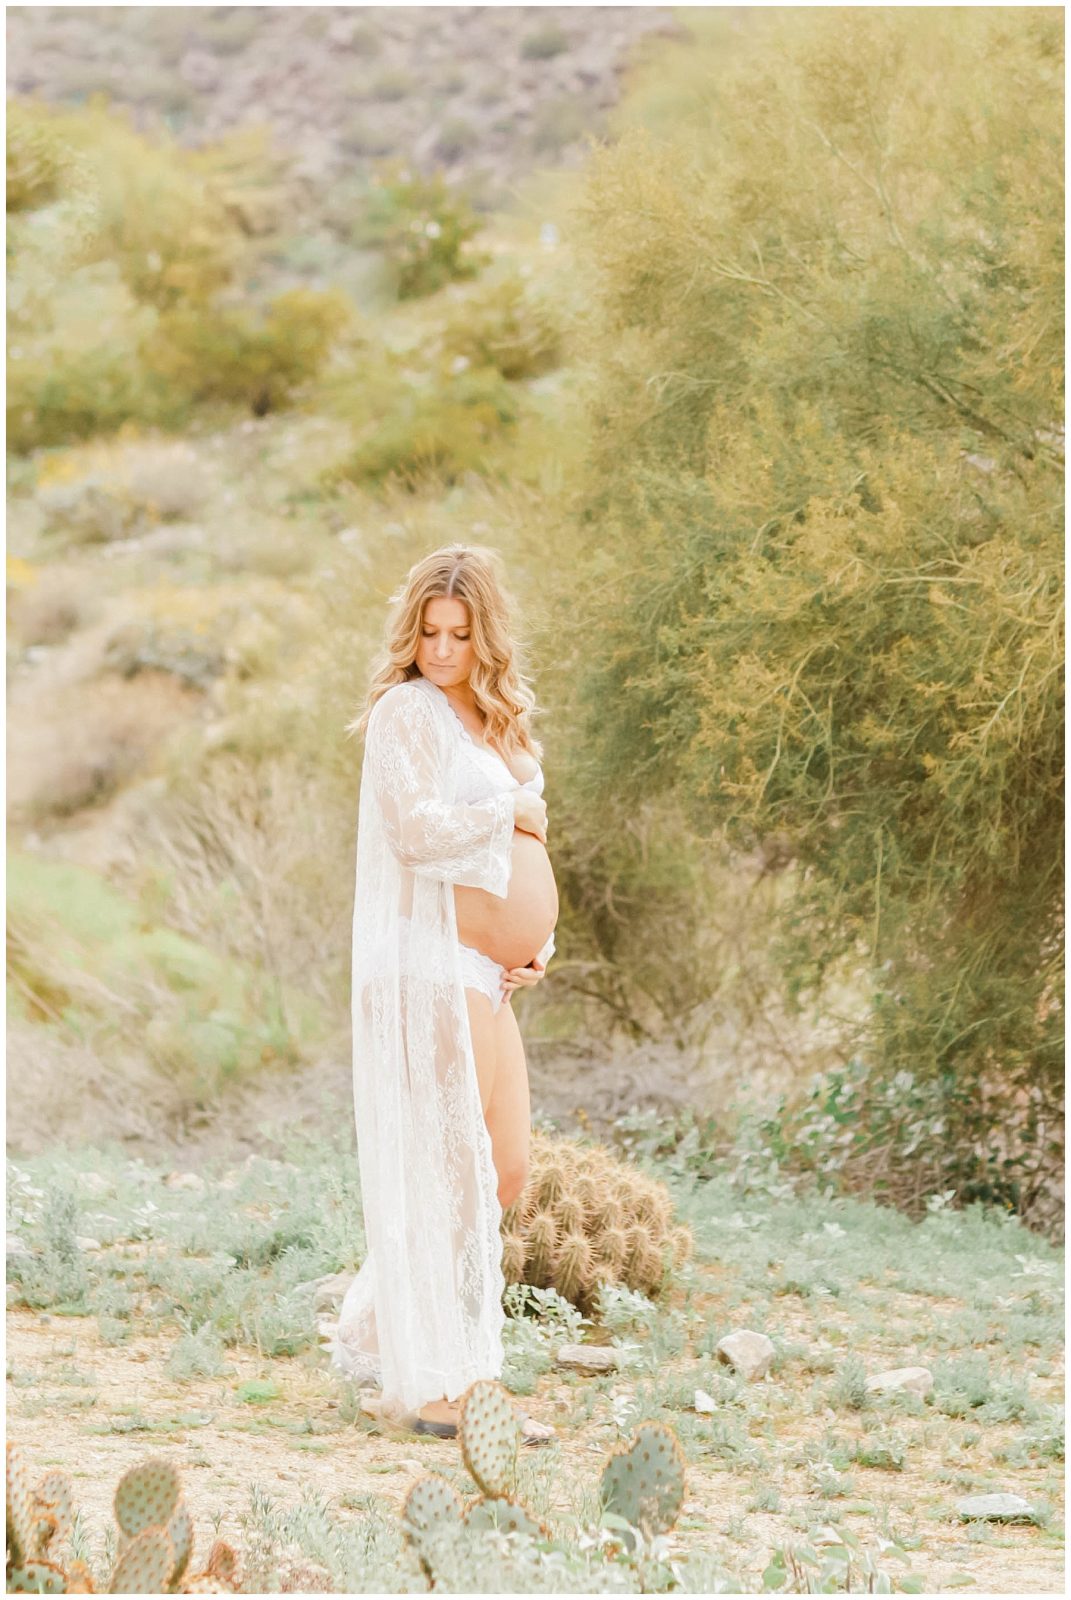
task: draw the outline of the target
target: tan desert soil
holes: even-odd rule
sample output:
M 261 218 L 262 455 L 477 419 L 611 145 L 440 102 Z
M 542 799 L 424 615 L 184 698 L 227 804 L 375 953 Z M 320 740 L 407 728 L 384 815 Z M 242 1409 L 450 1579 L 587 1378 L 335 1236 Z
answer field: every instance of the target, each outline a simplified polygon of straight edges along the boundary
M 163 1369 L 175 1335 L 134 1335 L 122 1347 L 102 1344 L 91 1320 L 49 1317 L 22 1310 L 8 1313 L 8 1436 L 22 1447 L 35 1474 L 57 1467 L 69 1474 L 98 1559 L 118 1479 L 129 1465 L 154 1453 L 169 1456 L 180 1470 L 195 1526 L 195 1557 L 207 1553 L 218 1514 L 220 1535 L 240 1545 L 254 1484 L 280 1507 L 295 1507 L 306 1494 L 323 1493 L 340 1522 L 357 1519 L 361 1496 L 372 1496 L 395 1515 L 415 1477 L 459 1462 L 457 1442 L 370 1431 L 368 1418 L 343 1423 L 339 1409 L 350 1388 L 330 1373 L 323 1355 L 267 1361 L 247 1349 L 229 1353 L 227 1376 L 175 1381 Z M 971 1574 L 962 1592 L 1062 1592 L 1062 1554 L 1058 1536 L 1029 1526 L 993 1526 L 979 1542 L 951 1511 L 960 1491 L 948 1469 L 940 1432 L 946 1418 L 928 1418 L 929 1448 L 912 1438 L 909 1472 L 857 1469 L 854 1496 L 829 1502 L 869 1548 L 886 1515 L 894 1532 L 920 1534 L 922 1543 L 911 1559 L 928 1593 L 940 1590 L 955 1572 Z M 678 1552 L 710 1550 L 751 1589 L 761 1590 L 761 1573 L 777 1545 L 803 1537 L 789 1519 L 794 1510 L 814 1516 L 823 1504 L 804 1465 L 789 1464 L 793 1448 L 822 1439 L 833 1413 L 805 1415 L 798 1401 L 809 1374 L 786 1372 L 759 1385 L 747 1431 L 770 1462 L 768 1470 L 731 1470 L 715 1452 L 687 1468 L 687 1499 L 673 1539 Z M 592 1486 L 618 1433 L 609 1415 L 609 1397 L 597 1399 L 593 1418 L 575 1426 L 570 1420 L 577 1398 L 594 1380 L 551 1373 L 540 1379 L 536 1394 L 518 1401 L 529 1414 L 556 1427 L 561 1443 L 522 1451 L 519 1497 L 550 1521 Z M 910 1360 L 905 1337 L 921 1315 L 939 1315 L 940 1303 L 907 1295 L 901 1333 L 890 1327 L 889 1349 Z M 271 1376 L 282 1394 L 268 1404 L 250 1405 L 237 1399 L 240 1382 Z M 1032 1464 L 1014 1469 L 1015 1489 L 1029 1499 L 1049 1474 Z M 813 1316 L 785 1311 L 785 1336 L 814 1339 Z M 663 1372 L 703 1379 L 710 1363 L 679 1358 L 666 1363 Z M 781 1494 L 778 1511 L 752 1509 L 755 1491 L 773 1483 Z M 835 1340 L 849 1332 L 850 1318 L 834 1311 L 821 1331 Z M 863 1430 L 841 1413 L 835 1424 L 847 1443 Z M 724 1293 L 701 1297 L 719 1322 L 724 1315 Z M 1061 1380 L 1057 1374 L 1042 1386 L 1050 1403 L 1060 1398 Z M 1012 1436 L 1014 1429 L 987 1428 L 987 1445 Z M 608 1385 L 631 1391 L 634 1378 Z

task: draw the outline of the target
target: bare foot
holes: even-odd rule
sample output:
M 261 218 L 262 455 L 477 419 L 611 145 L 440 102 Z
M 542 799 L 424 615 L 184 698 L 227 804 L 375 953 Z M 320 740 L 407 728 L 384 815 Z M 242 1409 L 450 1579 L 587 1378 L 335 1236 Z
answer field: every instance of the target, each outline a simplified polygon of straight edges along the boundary
M 459 1406 L 457 1401 L 449 1401 L 445 1399 L 438 1399 L 423 1405 L 418 1412 L 418 1416 L 425 1421 L 458 1424 Z

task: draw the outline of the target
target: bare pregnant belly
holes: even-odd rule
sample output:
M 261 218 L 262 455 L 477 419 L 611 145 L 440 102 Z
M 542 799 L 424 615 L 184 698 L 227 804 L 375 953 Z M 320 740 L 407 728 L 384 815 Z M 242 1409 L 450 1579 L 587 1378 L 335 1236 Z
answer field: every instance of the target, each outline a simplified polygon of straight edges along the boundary
M 547 849 L 535 835 L 515 828 L 512 836 L 510 885 L 505 899 L 470 886 L 454 885 L 456 919 L 459 942 L 476 948 L 506 967 L 526 966 L 539 951 L 556 925 L 558 914 L 558 893 Z

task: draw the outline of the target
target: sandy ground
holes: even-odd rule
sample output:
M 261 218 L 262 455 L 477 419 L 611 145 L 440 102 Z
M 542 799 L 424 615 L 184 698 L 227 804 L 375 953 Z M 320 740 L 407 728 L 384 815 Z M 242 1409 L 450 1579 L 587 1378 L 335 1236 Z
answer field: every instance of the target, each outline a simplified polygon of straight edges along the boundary
M 8 1436 L 23 1448 L 36 1475 L 56 1467 L 68 1473 L 98 1557 L 118 1480 L 129 1465 L 151 1454 L 167 1455 L 181 1471 L 195 1527 L 195 1556 L 204 1556 L 216 1531 L 240 1548 L 253 1486 L 284 1508 L 297 1505 L 305 1494 L 323 1493 L 341 1523 L 359 1516 L 362 1498 L 370 1495 L 388 1513 L 397 1513 L 414 1478 L 460 1459 L 456 1442 L 376 1430 L 370 1418 L 342 1419 L 349 1388 L 330 1371 L 322 1352 L 268 1361 L 245 1349 L 228 1355 L 233 1371 L 224 1376 L 176 1381 L 163 1370 L 175 1336 L 135 1335 L 121 1347 L 102 1344 L 93 1321 L 19 1311 L 8 1313 Z M 938 1438 L 928 1450 L 912 1444 L 909 1472 L 854 1468 L 855 1494 L 825 1502 L 870 1548 L 887 1515 L 893 1532 L 920 1536 L 911 1562 L 929 1593 L 943 1589 L 957 1573 L 970 1575 L 961 1592 L 1063 1592 L 1063 1560 L 1060 1533 L 1029 1526 L 991 1526 L 971 1534 L 950 1510 L 961 1491 Z M 778 1543 L 800 1541 L 799 1514 L 813 1516 L 822 1504 L 806 1466 L 789 1464 L 794 1446 L 823 1436 L 832 1413 L 804 1416 L 788 1377 L 767 1396 L 765 1424 L 753 1418 L 750 1431 L 772 1466 L 756 1476 L 712 1452 L 688 1467 L 686 1506 L 673 1535 L 677 1550 L 710 1549 L 750 1588 L 761 1590 L 761 1573 Z M 551 1522 L 596 1483 L 602 1460 L 619 1435 L 599 1403 L 592 1419 L 573 1425 L 573 1408 L 591 1379 L 552 1371 L 518 1405 L 558 1431 L 551 1445 L 521 1451 L 519 1497 Z M 997 1475 L 1025 1496 L 1040 1492 L 1053 1471 L 1035 1464 Z M 281 1394 L 264 1405 L 242 1402 L 237 1388 L 245 1379 L 274 1378 Z M 781 1497 L 777 1511 L 751 1509 L 756 1488 L 775 1484 Z M 860 1424 L 841 1415 L 833 1423 L 849 1443 Z M 666 1363 L 663 1371 L 685 1374 L 699 1364 L 683 1359 Z M 813 1316 L 800 1314 L 800 1335 L 814 1334 Z M 938 1415 L 926 1424 L 932 1438 L 944 1421 Z M 989 1428 L 987 1445 L 1007 1430 Z M 711 1315 L 725 1297 L 711 1293 Z

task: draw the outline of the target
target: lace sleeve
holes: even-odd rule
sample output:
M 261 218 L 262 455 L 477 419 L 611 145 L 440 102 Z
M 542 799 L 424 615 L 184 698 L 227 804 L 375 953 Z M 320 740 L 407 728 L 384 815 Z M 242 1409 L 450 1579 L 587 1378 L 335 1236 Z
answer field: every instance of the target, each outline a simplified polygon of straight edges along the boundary
M 443 771 L 432 707 L 419 692 L 396 693 L 392 688 L 376 704 L 368 723 L 364 762 L 381 815 L 388 843 L 399 860 L 413 872 L 445 882 L 481 888 L 505 898 L 510 880 L 515 791 L 508 791 L 476 804 L 451 804 L 443 799 Z

